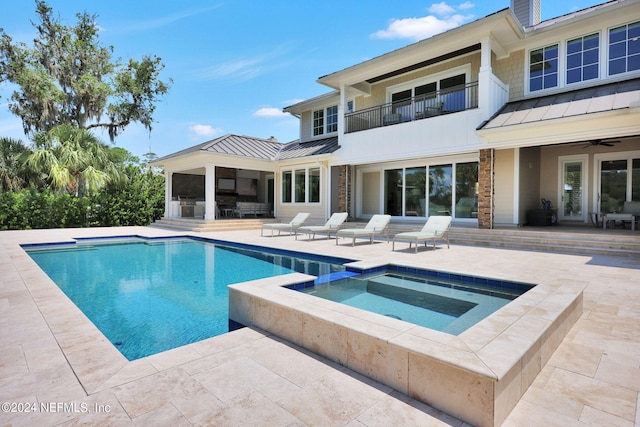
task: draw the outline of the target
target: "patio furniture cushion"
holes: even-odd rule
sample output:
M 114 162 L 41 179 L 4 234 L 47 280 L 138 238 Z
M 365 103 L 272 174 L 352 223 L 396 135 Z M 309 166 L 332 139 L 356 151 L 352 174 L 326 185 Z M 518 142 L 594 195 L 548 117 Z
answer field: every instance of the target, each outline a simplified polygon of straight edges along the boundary
M 426 247 L 427 241 L 432 241 L 434 249 L 437 240 L 446 238 L 448 248 L 450 247 L 448 233 L 449 228 L 452 220 L 452 216 L 430 216 L 427 222 L 420 231 L 414 232 L 407 232 L 396 234 L 393 239 L 392 250 L 395 250 L 395 240 L 409 241 L 410 245 L 409 248 L 411 248 L 412 243 L 415 243 L 415 251 L 417 254 L 418 242 L 424 242 Z
M 315 233 L 328 233 L 328 238 L 331 238 L 331 231 L 337 231 L 348 217 L 348 213 L 344 212 L 340 213 L 334 213 L 324 225 L 312 226 L 303 226 L 298 229 L 298 232 L 307 233 L 311 237 L 315 238 Z M 296 234 L 296 240 L 297 238 L 297 232 Z
M 282 230 L 287 231 L 291 233 L 297 232 L 298 228 L 304 224 L 308 219 L 310 217 L 310 213 L 298 213 L 290 222 L 286 223 L 272 223 L 262 224 L 261 235 L 262 237 L 264 229 L 271 229 L 271 235 L 273 236 L 274 230 L 278 230 L 278 234 L 279 236 Z
M 373 237 L 378 234 L 385 232 L 386 228 L 390 221 L 391 217 L 390 215 L 373 215 L 364 228 L 358 228 L 342 229 L 337 232 L 336 239 L 336 246 L 338 243 L 338 237 L 352 237 L 352 246 L 356 245 L 354 240 L 358 237 L 369 237 L 371 243 L 373 243 Z

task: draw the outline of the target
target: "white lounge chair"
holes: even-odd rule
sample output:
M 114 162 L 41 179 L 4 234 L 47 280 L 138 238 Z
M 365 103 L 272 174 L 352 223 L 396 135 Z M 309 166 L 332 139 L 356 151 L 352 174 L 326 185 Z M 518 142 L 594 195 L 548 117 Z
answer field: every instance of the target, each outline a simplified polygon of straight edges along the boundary
M 281 231 L 286 231 L 290 233 L 297 233 L 298 228 L 302 226 L 306 222 L 310 216 L 310 213 L 298 213 L 290 222 L 286 223 L 267 223 L 262 225 L 261 234 L 263 236 L 264 229 L 271 229 L 271 237 L 274 233 L 274 230 L 278 230 L 278 235 L 280 235 Z
M 298 233 L 307 233 L 310 238 L 315 238 L 315 233 L 327 233 L 329 238 L 331 238 L 331 232 L 337 231 L 348 217 L 348 213 L 345 212 L 341 213 L 334 213 L 324 225 L 312 226 L 305 226 L 298 228 Z M 296 234 L 296 241 L 297 239 L 297 232 Z
M 395 250 L 395 240 L 408 241 L 411 249 L 412 243 L 415 243 L 415 251 L 417 254 L 419 242 L 424 242 L 426 247 L 428 241 L 433 241 L 433 246 L 435 250 L 436 241 L 440 239 L 446 239 L 448 248 L 450 247 L 448 231 L 452 220 L 452 216 L 430 216 L 427 222 L 419 232 L 407 232 L 396 234 L 393 239 L 392 250 Z
M 372 245 L 374 237 L 379 234 L 386 233 L 386 228 L 390 221 L 391 217 L 390 215 L 373 215 L 364 228 L 357 228 L 341 229 L 337 232 L 336 239 L 336 246 L 338 243 L 338 238 L 343 237 L 352 237 L 352 246 L 355 246 L 355 239 L 359 237 L 368 237 Z M 387 241 L 389 240 L 387 234 Z

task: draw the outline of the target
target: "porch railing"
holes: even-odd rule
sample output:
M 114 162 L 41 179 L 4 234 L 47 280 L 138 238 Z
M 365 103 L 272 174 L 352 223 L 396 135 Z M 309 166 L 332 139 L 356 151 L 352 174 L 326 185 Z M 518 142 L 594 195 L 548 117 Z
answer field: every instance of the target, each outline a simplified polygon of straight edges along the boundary
M 372 107 L 358 111 L 345 114 L 345 133 L 350 133 L 412 121 L 424 119 L 471 109 L 478 107 L 478 81 L 437 91 L 394 102 Z

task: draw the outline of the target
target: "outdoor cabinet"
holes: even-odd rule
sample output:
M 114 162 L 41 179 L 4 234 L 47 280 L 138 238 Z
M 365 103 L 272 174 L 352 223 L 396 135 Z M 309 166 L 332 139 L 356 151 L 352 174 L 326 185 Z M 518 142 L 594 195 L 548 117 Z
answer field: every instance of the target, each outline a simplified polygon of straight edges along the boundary
M 532 209 L 527 212 L 527 225 L 532 226 L 549 226 L 554 223 L 553 218 L 553 210 L 549 209 Z

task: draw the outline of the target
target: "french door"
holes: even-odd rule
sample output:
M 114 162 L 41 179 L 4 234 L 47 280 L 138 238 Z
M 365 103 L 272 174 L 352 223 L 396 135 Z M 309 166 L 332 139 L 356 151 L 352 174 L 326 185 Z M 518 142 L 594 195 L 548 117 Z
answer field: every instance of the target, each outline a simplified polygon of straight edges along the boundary
M 561 176 L 559 180 L 560 185 L 559 194 L 559 213 L 560 220 L 577 221 L 587 221 L 587 195 L 586 191 L 587 187 L 586 182 L 588 159 L 588 155 L 581 155 L 579 156 L 566 156 L 558 158 L 560 165 L 559 169 Z

